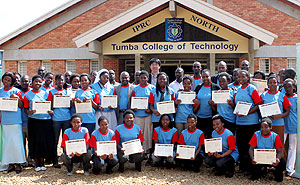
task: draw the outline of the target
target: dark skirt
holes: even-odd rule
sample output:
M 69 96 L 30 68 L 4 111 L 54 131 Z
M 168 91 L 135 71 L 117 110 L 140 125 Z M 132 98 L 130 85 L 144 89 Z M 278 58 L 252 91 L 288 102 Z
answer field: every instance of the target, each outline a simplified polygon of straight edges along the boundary
M 31 159 L 40 158 L 45 158 L 51 160 L 55 158 L 55 152 L 56 148 L 54 142 L 54 135 L 53 131 L 52 122 L 50 119 L 44 120 L 29 118 L 28 123 L 28 141 L 29 155 Z

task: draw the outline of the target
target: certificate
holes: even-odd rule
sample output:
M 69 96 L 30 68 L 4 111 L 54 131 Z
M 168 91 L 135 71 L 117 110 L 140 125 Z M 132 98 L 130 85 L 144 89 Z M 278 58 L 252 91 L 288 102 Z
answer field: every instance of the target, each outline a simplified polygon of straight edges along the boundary
M 32 106 L 32 110 L 36 110 L 35 114 L 48 114 L 48 111 L 52 110 L 51 109 L 51 101 L 33 101 Z
M 89 113 L 93 112 L 92 109 L 92 105 L 91 100 L 87 100 L 86 102 L 78 103 L 75 101 L 75 105 L 76 113 Z
M 53 103 L 53 107 L 56 108 L 68 108 L 70 107 L 70 103 L 71 97 L 70 95 L 54 95 Z
M 264 92 L 267 87 L 267 80 L 256 79 L 252 79 L 252 84 L 256 86 L 260 94 Z
M 218 152 L 222 152 L 222 138 L 212 138 L 210 139 L 206 139 L 204 140 L 205 148 L 205 153 L 211 152 L 210 153 Z
M 3 111 L 17 111 L 18 107 L 18 99 L 16 98 L 0 98 L 0 110 Z
M 72 140 L 66 141 L 66 154 L 69 155 L 73 153 L 74 155 L 76 152 L 80 154 L 87 153 L 86 143 L 85 139 L 79 139 L 77 140 Z
M 181 104 L 194 104 L 193 100 L 195 99 L 196 95 L 196 93 L 194 92 L 186 92 L 180 91 L 178 95 L 178 99 L 182 100 L 181 101 Z
M 157 111 L 162 115 L 164 114 L 168 114 L 175 113 L 175 108 L 174 101 L 165 101 L 163 102 L 157 102 Z
M 155 149 L 154 154 L 156 156 L 165 157 L 169 157 L 169 156 L 173 157 L 174 145 L 175 144 L 160 144 L 156 143 L 155 145 Z
M 70 95 L 71 99 L 74 99 L 76 95 L 76 92 L 80 89 L 67 89 L 67 94 Z
M 97 155 L 100 156 L 105 155 L 109 155 L 111 154 L 116 155 L 117 153 L 117 148 L 116 141 L 98 141 L 97 144 Z
M 273 103 L 262 104 L 264 105 L 259 105 L 259 107 L 261 114 L 262 117 L 266 117 L 274 115 L 280 114 L 282 113 L 279 107 L 279 106 L 278 102 L 271 102 Z
M 196 148 L 195 146 L 181 145 L 177 145 L 177 152 L 178 154 L 177 158 L 184 159 L 190 159 L 195 157 L 195 148 Z
M 137 153 L 139 153 L 143 152 L 142 146 L 140 140 L 141 139 L 134 139 L 136 140 L 132 140 L 125 142 L 123 142 L 122 145 L 125 151 L 124 155 L 125 153 L 125 155 L 129 155 Z
M 230 91 L 228 90 L 218 90 L 216 91 L 212 91 L 212 101 L 214 101 L 214 103 L 218 104 L 227 103 L 227 100 L 230 99 Z
M 238 102 L 235 108 L 233 113 L 235 114 L 239 113 L 238 114 L 247 116 L 252 104 L 250 103 L 238 101 Z
M 148 97 L 132 97 L 131 102 L 131 109 L 136 109 L 134 108 L 141 109 L 147 109 L 148 107 Z
M 254 161 L 255 161 L 259 164 L 271 164 L 275 162 L 276 162 L 276 149 L 254 149 Z
M 117 108 L 117 95 L 102 95 L 101 98 L 101 107 L 106 108 L 108 108 L 110 106 L 114 108 Z

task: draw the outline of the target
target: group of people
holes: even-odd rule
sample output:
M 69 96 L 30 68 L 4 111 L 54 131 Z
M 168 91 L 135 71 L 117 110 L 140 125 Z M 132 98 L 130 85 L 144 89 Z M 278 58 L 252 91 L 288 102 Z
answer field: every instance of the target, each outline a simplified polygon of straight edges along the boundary
M 269 73 L 267 80 L 267 87 L 264 92 L 259 92 L 256 87 L 249 81 L 253 78 L 265 80 L 266 76 L 262 71 L 256 71 L 253 77 L 249 72 L 249 61 L 243 60 L 240 69 L 234 69 L 231 75 L 227 73 L 227 67 L 224 61 L 219 62 L 217 75 L 211 76 L 210 70 L 202 69 L 200 62 L 193 62 L 193 76 L 185 75 L 183 68 L 177 68 L 175 72 L 176 80 L 169 84 L 168 74 L 160 71 L 161 61 L 154 57 L 150 62 L 151 73 L 144 71 L 136 71 L 134 75 L 134 82 L 130 84 L 130 74 L 124 70 L 120 75 L 120 83 L 116 82 L 114 71 L 105 69 L 89 74 L 73 74 L 69 72 L 54 75 L 50 72 L 46 72 L 44 67 L 38 67 L 38 74 L 30 79 L 28 75 L 21 76 L 17 73 L 6 72 L 2 77 L 3 86 L 0 90 L 0 98 L 18 98 L 18 106 L 17 111 L 1 111 L 2 145 L 0 149 L 0 164 L 2 168 L 6 165 L 7 172 L 15 171 L 20 174 L 23 163 L 34 161 L 35 171 L 46 171 L 45 163 L 52 164 L 54 168 L 59 168 L 57 148 L 61 131 L 63 133 L 61 147 L 65 150 L 60 157 L 67 169 L 68 175 L 72 175 L 73 163 L 82 162 L 85 176 L 89 174 L 90 165 L 92 160 L 92 170 L 93 174 L 99 174 L 103 165 L 107 162 L 106 173 L 112 173 L 113 167 L 119 164 L 119 171 L 124 173 L 124 165 L 127 161 L 135 163 L 135 169 L 141 172 L 143 160 L 147 160 L 146 165 L 171 168 L 176 167 L 181 167 L 199 172 L 203 159 L 207 167 L 214 167 L 217 175 L 233 176 L 235 171 L 235 164 L 239 164 L 239 172 L 250 172 L 251 179 L 255 180 L 259 178 L 265 165 L 258 164 L 254 159 L 254 149 L 276 149 L 276 160 L 272 165 L 275 169 L 275 181 L 282 181 L 284 169 L 291 176 L 294 172 L 296 154 L 297 120 L 297 99 L 295 78 L 296 74 L 295 69 L 280 70 L 279 74 Z M 70 108 L 53 108 L 46 114 L 37 114 L 32 105 L 34 101 L 53 101 L 54 95 L 67 95 L 75 91 L 75 96 L 70 102 Z M 66 140 L 86 139 L 87 153 L 82 154 L 78 153 L 66 154 Z M 98 155 L 96 141 L 117 141 L 117 155 Z M 258 105 L 277 101 L 282 113 L 265 118 L 261 117 Z M 222 152 L 204 153 L 204 140 L 211 138 L 222 138 Z M 143 148 L 142 152 L 126 156 L 122 143 L 139 138 Z M 157 143 L 162 144 L 174 144 L 174 156 L 162 157 L 153 154 Z M 176 144 L 195 146 L 195 155 L 190 159 L 181 159 L 176 151 Z M 173 101 L 177 113 L 161 115 L 157 108 L 157 102 Z M 212 99 L 212 92 L 218 90 L 229 90 L 230 96 L 226 103 L 215 103 Z M 148 107 L 144 109 L 131 108 L 131 97 L 148 97 Z M 107 95 L 117 95 L 117 107 L 109 106 L 105 108 L 101 106 L 101 98 Z M 251 107 L 247 115 L 242 115 L 237 111 L 234 115 L 234 110 L 238 101 L 251 103 Z M 92 107 L 92 112 L 86 113 L 77 113 L 74 104 L 91 101 Z M 196 92 L 191 104 L 183 104 L 178 95 L 182 92 Z M 287 151 L 283 146 L 287 139 L 289 143 Z M 28 141 L 28 157 L 26 157 L 26 141 Z M 284 159 L 287 154 L 287 165 Z

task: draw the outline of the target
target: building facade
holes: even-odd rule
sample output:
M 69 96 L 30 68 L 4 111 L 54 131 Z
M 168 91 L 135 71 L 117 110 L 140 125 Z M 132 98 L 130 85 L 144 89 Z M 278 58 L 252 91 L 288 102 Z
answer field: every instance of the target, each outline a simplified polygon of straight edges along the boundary
M 149 60 L 153 57 L 161 58 L 162 64 L 162 71 L 166 71 L 173 78 L 175 69 L 180 66 L 185 70 L 186 74 L 192 74 L 192 63 L 199 60 L 204 68 L 208 68 L 214 73 L 218 62 L 222 60 L 227 61 L 229 72 L 235 68 L 240 66 L 240 62 L 245 58 L 251 62 L 251 71 L 261 70 L 267 73 L 272 71 L 277 72 L 282 68 L 296 67 L 296 43 L 300 43 L 300 7 L 297 0 L 183 0 L 72 0 L 12 33 L 0 39 L 0 50 L 4 50 L 4 71 L 14 71 L 32 76 L 37 73 L 37 67 L 41 65 L 45 66 L 47 71 L 55 73 L 63 73 L 68 70 L 77 73 L 86 73 L 103 68 L 116 70 L 117 80 L 119 72 L 127 70 L 132 76 L 135 70 L 142 69 L 149 70 Z

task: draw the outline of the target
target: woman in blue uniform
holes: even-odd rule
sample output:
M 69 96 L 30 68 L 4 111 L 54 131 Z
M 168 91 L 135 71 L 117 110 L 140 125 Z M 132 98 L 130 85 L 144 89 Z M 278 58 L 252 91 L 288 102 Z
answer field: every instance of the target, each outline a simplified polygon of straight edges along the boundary
M 22 121 L 21 110 L 23 106 L 22 98 L 20 90 L 16 89 L 13 85 L 15 81 L 12 73 L 6 71 L 2 77 L 2 82 L 4 87 L 0 89 L 0 98 L 14 98 L 18 100 L 18 104 L 17 111 L 1 111 L 1 122 L 3 131 L 1 136 L 2 138 L 2 157 L 1 161 L 2 165 L 8 165 L 7 173 L 15 170 L 17 174 L 21 172 L 21 164 L 26 162 L 25 149 L 24 150 L 22 131 Z

